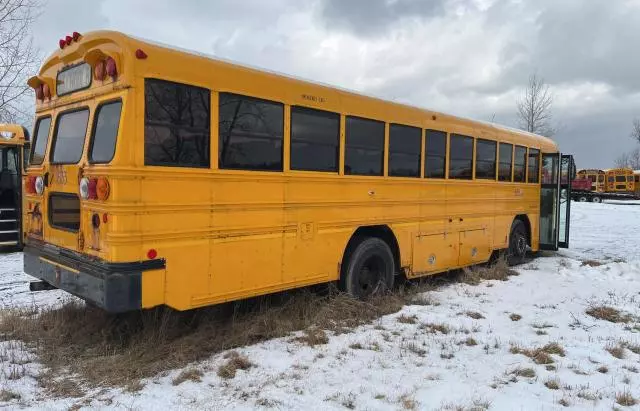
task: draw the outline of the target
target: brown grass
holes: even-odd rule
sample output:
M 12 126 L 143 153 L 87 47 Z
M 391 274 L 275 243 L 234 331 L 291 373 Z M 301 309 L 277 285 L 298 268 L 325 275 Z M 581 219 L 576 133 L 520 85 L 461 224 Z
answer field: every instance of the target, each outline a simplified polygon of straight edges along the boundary
M 537 375 L 536 374 L 535 370 L 531 368 L 516 368 L 515 370 L 510 373 L 512 374 L 521 377 L 529 378 L 533 378 Z
M 477 341 L 473 338 L 472 337 L 468 337 L 464 342 L 465 345 L 468 346 L 474 346 L 478 345 Z
M 307 289 L 186 312 L 177 312 L 166 308 L 162 308 L 118 315 L 110 315 L 99 309 L 71 301 L 56 309 L 47 309 L 34 316 L 34 308 L 0 310 L 0 340 L 22 340 L 50 372 L 47 378 L 40 378 L 43 384 L 50 384 L 57 376 L 69 373 L 78 376 L 78 381 L 101 386 L 127 386 L 167 370 L 182 368 L 193 362 L 203 360 L 218 352 L 279 337 L 314 326 L 321 330 L 340 330 L 368 323 L 384 315 L 396 312 L 411 298 L 424 289 L 419 285 L 362 302 L 338 292 L 316 294 Z M 308 341 L 318 342 L 323 340 L 318 332 Z
M 478 285 L 484 280 L 494 280 L 507 281 L 510 276 L 518 276 L 517 272 L 510 268 L 505 258 L 501 258 L 492 263 L 494 264 L 476 266 L 469 268 L 464 268 L 460 277 L 460 281 L 472 285 Z
M 640 344 L 636 343 L 623 342 L 622 344 L 628 349 L 634 353 L 640 355 Z
M 522 316 L 518 314 L 514 313 L 511 313 L 509 317 L 513 322 L 518 321 L 522 319 Z
M 609 370 L 608 367 L 603 365 L 603 366 L 598 367 L 597 370 L 600 373 L 604 374 L 608 373 Z
M 304 343 L 312 347 L 319 345 L 323 345 L 329 343 L 329 338 L 324 330 L 315 327 L 311 327 L 304 331 L 304 335 L 296 338 L 296 342 L 297 341 Z
M 485 317 L 480 313 L 479 312 L 467 311 L 466 314 L 469 317 L 476 320 L 480 319 L 484 319 Z
M 396 318 L 399 323 L 408 324 L 414 324 L 417 322 L 418 318 L 416 315 L 406 316 L 408 315 L 403 314 Z
M 246 356 L 240 354 L 236 351 L 231 351 L 224 356 L 228 360 L 218 368 L 217 375 L 222 378 L 226 379 L 230 379 L 234 378 L 238 369 L 243 370 L 247 370 L 254 365 Z
M 598 267 L 602 265 L 603 265 L 603 263 L 595 260 L 584 260 L 583 262 L 582 260 L 581 266 Z
M 637 400 L 632 396 L 630 392 L 627 391 L 616 394 L 616 403 L 623 406 L 633 406 L 637 404 L 638 404 L 638 400 Z
M 0 403 L 5 402 L 3 403 L 9 402 L 15 400 L 20 400 L 21 398 L 20 394 L 14 392 L 6 389 L 2 389 L 1 391 L 0 389 Z
M 550 379 L 546 381 L 545 382 L 544 384 L 548 389 L 553 390 L 557 390 L 560 388 L 560 384 L 558 380 L 556 379 Z
M 605 350 L 609 352 L 613 357 L 620 359 L 624 359 L 625 357 L 625 348 L 623 344 L 619 343 L 617 344 L 610 344 L 605 347 Z
M 622 313 L 621 311 L 609 306 L 592 306 L 585 311 L 587 315 L 589 315 L 597 319 L 608 321 L 614 323 L 627 323 L 633 320 L 633 316 L 629 314 Z
M 174 378 L 172 382 L 173 385 L 176 386 L 188 380 L 196 382 L 200 382 L 203 375 L 203 373 L 201 370 L 193 368 L 189 368 L 180 372 L 179 375 Z
M 425 323 L 420 326 L 420 328 L 425 330 L 426 332 L 431 333 L 436 333 L 438 332 L 443 334 L 447 334 L 450 332 L 450 328 L 448 325 L 441 323 Z
M 521 354 L 526 356 L 530 358 L 537 364 L 551 364 L 554 362 L 553 357 L 551 357 L 552 354 L 561 356 L 565 356 L 565 350 L 557 343 L 549 343 L 542 347 L 538 347 L 530 349 L 525 349 L 520 347 L 516 345 L 511 345 L 510 352 L 513 354 Z

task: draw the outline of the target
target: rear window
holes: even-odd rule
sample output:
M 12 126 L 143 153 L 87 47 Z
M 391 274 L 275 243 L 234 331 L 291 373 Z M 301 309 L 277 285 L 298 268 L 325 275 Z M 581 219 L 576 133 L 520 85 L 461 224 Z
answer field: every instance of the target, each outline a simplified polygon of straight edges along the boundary
M 49 200 L 49 221 L 51 226 L 58 229 L 70 231 L 78 231 L 80 226 L 80 202 L 78 196 L 74 194 L 60 193 L 51 193 Z
M 34 134 L 35 140 L 33 143 L 33 153 L 31 157 L 31 164 L 36 165 L 42 164 L 44 157 L 46 149 L 48 138 L 51 122 L 51 117 L 44 117 L 46 118 L 41 118 L 37 121 Z
M 90 153 L 90 161 L 96 163 L 107 163 L 111 161 L 114 156 L 122 104 L 121 100 L 105 104 L 99 107 L 95 116 L 96 120 L 93 129 L 93 134 Z
M 626 180 L 625 176 L 616 176 L 616 182 L 625 182 Z
M 82 155 L 89 114 L 89 109 L 81 109 L 81 110 L 64 113 L 58 117 L 54 133 L 52 151 L 52 162 L 60 164 L 74 164 L 78 162 Z

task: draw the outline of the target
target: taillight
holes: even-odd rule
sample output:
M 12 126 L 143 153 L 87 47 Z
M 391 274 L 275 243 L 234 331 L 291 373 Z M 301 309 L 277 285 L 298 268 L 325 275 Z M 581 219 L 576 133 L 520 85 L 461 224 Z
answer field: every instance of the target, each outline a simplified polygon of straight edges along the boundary
M 39 84 L 35 89 L 36 98 L 39 100 L 43 100 L 44 98 L 44 91 L 43 84 Z
M 89 179 L 85 177 L 84 177 L 80 180 L 79 189 L 81 198 L 84 200 L 88 199 L 89 195 Z
M 97 184 L 97 179 L 93 178 L 90 178 L 88 182 L 88 199 L 92 200 L 97 199 L 97 194 L 96 190 Z
M 94 76 L 96 80 L 102 81 L 105 79 L 106 71 L 105 64 L 104 60 L 99 60 L 101 61 L 96 62 L 94 69 Z
M 44 180 L 42 176 L 37 176 L 34 181 L 34 189 L 36 194 L 41 195 L 44 191 Z
M 155 259 L 157 256 L 157 251 L 154 249 L 149 249 L 147 253 L 148 260 L 149 259 Z
M 47 99 L 49 99 L 51 98 L 51 94 L 50 87 L 47 85 L 49 84 L 44 83 L 42 86 L 43 97 Z
M 136 58 L 139 59 L 145 59 L 147 58 L 147 54 L 141 49 L 137 49 L 135 53 Z
M 25 189 L 28 194 L 35 194 L 36 192 L 35 183 L 36 177 L 34 176 L 27 176 L 25 183 Z
M 117 77 L 117 71 L 116 64 L 115 60 L 111 57 L 108 57 L 106 61 L 106 71 L 108 75 L 114 79 Z
M 103 177 L 99 177 L 97 180 L 96 187 L 96 194 L 98 199 L 102 201 L 104 201 L 108 199 L 110 192 L 110 186 L 108 181 L 107 178 Z

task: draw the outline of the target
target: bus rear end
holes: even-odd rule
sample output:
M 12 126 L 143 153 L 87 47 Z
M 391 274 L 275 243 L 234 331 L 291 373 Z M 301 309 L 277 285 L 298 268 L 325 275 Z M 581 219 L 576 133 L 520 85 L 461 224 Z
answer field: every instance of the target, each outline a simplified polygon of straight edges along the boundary
M 96 32 L 85 37 L 76 32 L 59 41 L 59 50 L 44 63 L 39 74 L 28 81 L 36 95 L 36 115 L 31 156 L 24 182 L 26 197 L 24 214 L 25 228 L 24 271 L 42 281 L 33 284 L 33 289 L 60 288 L 112 312 L 128 311 L 142 307 L 141 285 L 143 271 L 163 268 L 164 261 L 153 258 L 141 258 L 140 249 L 133 249 L 121 241 L 127 230 L 134 227 L 132 212 L 122 213 L 124 205 L 134 194 L 136 182 L 128 178 L 134 159 L 133 145 L 135 105 L 133 87 L 135 52 L 128 49 L 126 38 L 110 32 Z

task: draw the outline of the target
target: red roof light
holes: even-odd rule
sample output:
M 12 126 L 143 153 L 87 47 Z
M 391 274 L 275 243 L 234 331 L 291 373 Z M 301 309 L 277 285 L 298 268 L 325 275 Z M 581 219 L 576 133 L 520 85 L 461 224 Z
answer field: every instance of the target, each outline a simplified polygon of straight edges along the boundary
M 71 45 L 73 38 L 70 36 L 66 36 L 65 39 L 66 45 Z
M 64 39 L 60 39 L 59 41 L 59 45 L 60 49 L 63 49 L 65 47 L 66 43 Z
M 78 41 L 81 36 L 80 33 L 74 31 L 72 35 L 74 41 Z

